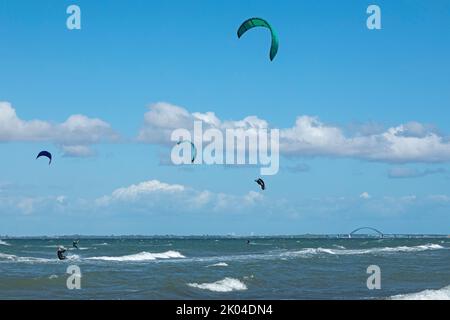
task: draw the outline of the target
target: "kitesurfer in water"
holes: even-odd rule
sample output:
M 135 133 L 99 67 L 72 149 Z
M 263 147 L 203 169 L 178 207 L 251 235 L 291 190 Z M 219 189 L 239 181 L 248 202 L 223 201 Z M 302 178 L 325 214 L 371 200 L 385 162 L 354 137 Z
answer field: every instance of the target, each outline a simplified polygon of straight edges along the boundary
M 79 249 L 78 246 L 79 240 L 75 240 L 74 242 L 73 240 L 73 247 L 77 249 Z
M 57 255 L 59 260 L 65 260 L 67 257 L 63 254 L 67 251 L 66 250 L 65 248 L 60 246 L 59 248 L 58 246 Z

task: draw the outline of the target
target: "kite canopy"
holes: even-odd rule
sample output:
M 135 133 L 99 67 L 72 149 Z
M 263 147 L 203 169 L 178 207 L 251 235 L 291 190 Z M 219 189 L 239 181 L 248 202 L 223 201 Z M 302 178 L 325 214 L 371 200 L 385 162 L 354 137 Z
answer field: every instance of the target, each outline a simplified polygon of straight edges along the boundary
M 241 38 L 242 35 L 249 30 L 256 27 L 264 27 L 270 30 L 272 39 L 270 51 L 270 60 L 273 61 L 273 60 L 277 54 L 279 44 L 277 35 L 272 27 L 266 20 L 259 18 L 250 18 L 242 23 L 237 32 L 238 38 Z
M 191 163 L 194 163 L 195 159 L 197 155 L 197 151 L 195 146 L 192 142 L 187 140 L 182 140 L 184 141 L 180 141 L 176 144 L 179 145 L 185 143 L 187 143 L 191 145 Z
M 41 157 L 47 157 L 49 160 L 49 165 L 51 164 L 52 160 L 52 156 L 50 152 L 46 151 L 41 151 L 36 158 L 37 159 Z
M 258 178 L 258 179 L 254 181 L 260 186 L 262 190 L 265 190 L 265 182 L 260 178 Z

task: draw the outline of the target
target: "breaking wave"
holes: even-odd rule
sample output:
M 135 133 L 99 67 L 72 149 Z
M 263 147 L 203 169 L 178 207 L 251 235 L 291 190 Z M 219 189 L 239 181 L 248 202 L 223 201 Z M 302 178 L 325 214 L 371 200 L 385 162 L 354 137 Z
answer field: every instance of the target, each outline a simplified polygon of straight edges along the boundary
M 200 289 L 213 291 L 214 292 L 225 292 L 240 291 L 247 290 L 247 286 L 244 283 L 237 279 L 227 277 L 221 280 L 211 283 L 200 283 L 202 284 L 194 283 L 188 283 L 188 286 Z
M 31 263 L 47 263 L 51 262 L 55 263 L 61 261 L 56 258 L 56 255 L 54 259 L 43 258 L 33 257 L 23 257 L 15 255 L 9 254 L 0 253 L 0 262 L 10 262 Z M 63 261 L 71 261 L 78 260 L 81 258 L 77 255 L 67 255 L 65 260 Z
M 408 247 L 409 246 L 389 247 L 374 248 L 364 249 L 338 249 L 316 248 L 308 248 L 297 251 L 284 253 L 284 255 L 291 255 L 296 256 L 301 255 L 327 254 L 334 255 L 352 255 L 375 254 L 389 253 L 406 252 L 419 252 L 423 251 L 432 250 L 444 249 L 444 247 L 440 245 L 436 244 L 427 244 L 425 245 L 414 246 Z
M 7 254 L 0 253 L 0 261 L 20 262 L 29 262 L 34 263 L 39 262 L 43 263 L 47 262 L 54 261 L 54 260 L 42 258 L 30 257 L 20 257 L 15 255 Z
M 391 299 L 396 300 L 450 300 L 450 286 L 448 286 L 441 289 L 435 290 L 425 290 L 417 293 L 403 294 L 392 296 Z
M 130 255 L 120 256 L 104 256 L 85 258 L 88 260 L 116 261 L 121 262 L 132 261 L 136 262 L 143 261 L 148 261 L 160 259 L 186 258 L 182 254 L 176 251 L 168 251 L 161 253 L 152 253 L 143 251 L 145 252 Z
M 215 264 L 209 265 L 206 267 L 227 267 L 228 265 L 228 264 L 224 262 L 220 262 Z
M 431 250 L 449 249 L 438 244 L 424 244 L 426 245 L 410 246 L 386 247 L 379 247 L 363 249 L 342 249 L 337 247 L 329 248 L 305 248 L 297 250 L 274 250 L 263 253 L 256 253 L 236 255 L 221 255 L 215 256 L 193 257 L 187 258 L 179 252 L 171 250 L 166 252 L 156 253 L 143 251 L 139 253 L 120 256 L 104 256 L 84 257 L 80 258 L 80 256 L 76 254 L 67 255 L 67 260 L 71 261 L 75 260 L 92 261 L 129 262 L 140 262 L 160 260 L 175 262 L 190 262 L 207 263 L 206 267 L 227 267 L 229 261 L 266 260 L 275 260 L 279 259 L 283 260 L 299 258 L 311 258 L 316 256 L 365 255 L 382 255 L 386 254 L 420 252 Z M 0 262 L 53 262 L 58 261 L 56 257 L 51 259 L 34 257 L 22 257 L 10 254 L 0 253 Z

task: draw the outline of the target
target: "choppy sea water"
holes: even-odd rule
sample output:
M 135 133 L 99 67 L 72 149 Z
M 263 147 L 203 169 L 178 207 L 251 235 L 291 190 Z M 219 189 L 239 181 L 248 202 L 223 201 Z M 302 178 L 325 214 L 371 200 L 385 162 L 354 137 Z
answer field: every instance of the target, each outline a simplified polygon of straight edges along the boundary
M 71 248 L 72 244 L 69 239 L 0 239 L 0 299 L 450 299 L 450 238 L 393 239 L 281 238 L 253 238 L 248 244 L 246 239 L 212 238 L 115 239 L 80 239 L 79 249 Z M 367 267 L 375 264 L 381 269 L 381 290 L 371 290 L 367 289 Z M 66 283 L 68 278 L 67 269 L 69 265 L 78 265 L 81 271 L 81 290 L 68 290 Z M 59 244 L 68 248 L 68 259 L 63 262 L 56 259 L 56 249 Z

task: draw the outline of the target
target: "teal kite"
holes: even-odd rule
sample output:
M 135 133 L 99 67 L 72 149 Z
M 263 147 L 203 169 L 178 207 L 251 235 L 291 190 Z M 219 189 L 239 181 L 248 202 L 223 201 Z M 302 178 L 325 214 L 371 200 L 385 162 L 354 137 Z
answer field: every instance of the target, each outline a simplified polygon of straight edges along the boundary
M 197 155 L 197 150 L 194 144 L 190 141 L 186 140 L 182 140 L 182 141 L 177 142 L 177 145 L 179 145 L 183 143 L 189 143 L 191 146 L 191 163 L 194 163 L 195 159 Z
M 273 60 L 277 54 L 279 45 L 278 39 L 277 35 L 272 27 L 266 20 L 259 18 L 250 18 L 242 23 L 237 32 L 238 38 L 242 38 L 240 37 L 249 30 L 256 27 L 264 27 L 269 29 L 270 30 L 272 39 L 270 51 L 270 60 L 273 61 Z

